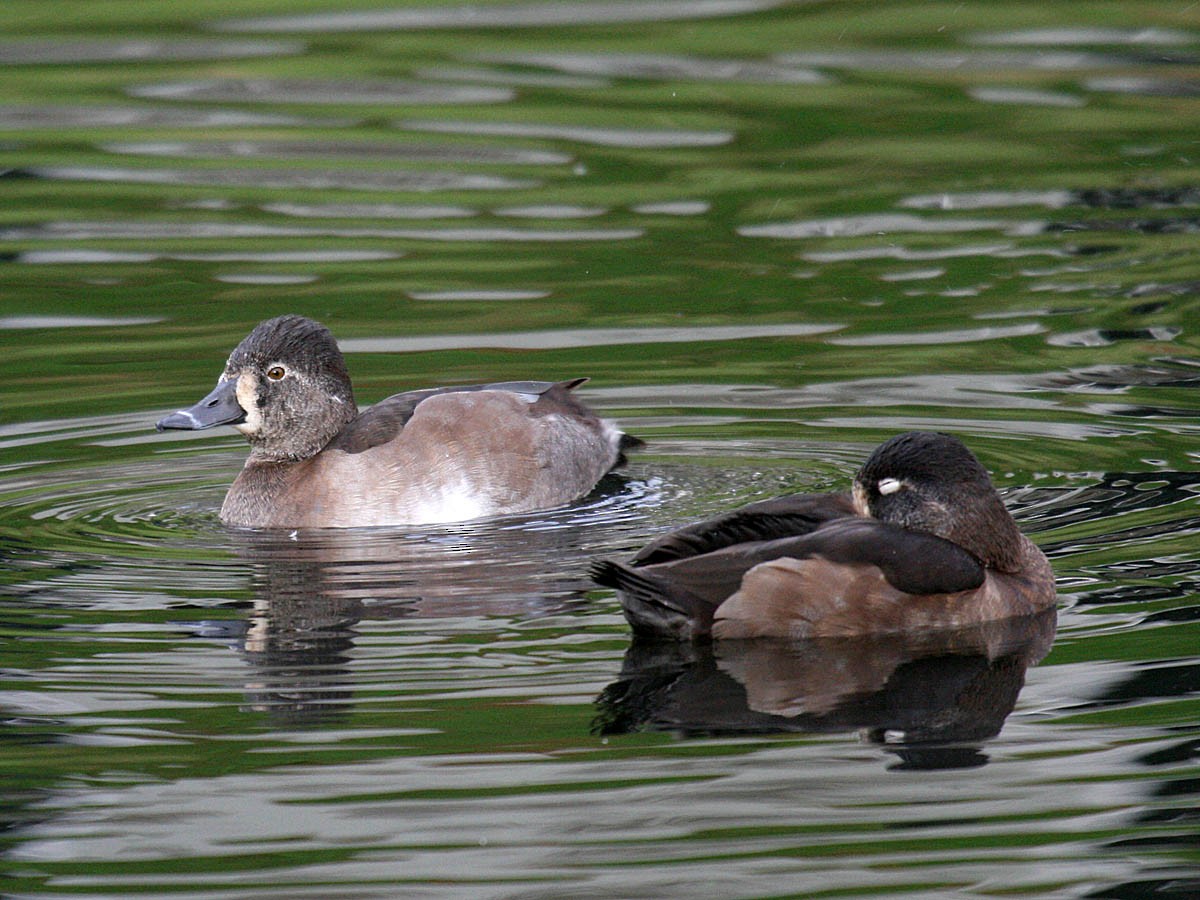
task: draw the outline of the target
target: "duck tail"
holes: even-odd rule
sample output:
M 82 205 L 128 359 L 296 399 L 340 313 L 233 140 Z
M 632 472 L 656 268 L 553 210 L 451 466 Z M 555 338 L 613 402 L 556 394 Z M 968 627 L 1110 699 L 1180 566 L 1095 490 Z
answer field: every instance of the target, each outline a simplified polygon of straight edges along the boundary
M 684 640 L 707 639 L 711 634 L 713 609 L 701 599 L 657 579 L 651 574 L 608 560 L 598 560 L 590 566 L 589 574 L 596 583 L 616 590 L 624 615 L 637 636 L 646 638 Z

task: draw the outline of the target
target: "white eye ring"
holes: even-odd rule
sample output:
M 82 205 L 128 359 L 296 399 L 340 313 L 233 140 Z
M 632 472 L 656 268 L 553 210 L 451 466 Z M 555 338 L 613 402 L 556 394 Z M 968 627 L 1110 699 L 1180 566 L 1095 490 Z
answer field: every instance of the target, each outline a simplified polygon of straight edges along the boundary
M 885 478 L 879 480 L 877 487 L 878 491 L 881 496 L 888 496 L 900 490 L 902 486 L 902 482 L 894 478 Z

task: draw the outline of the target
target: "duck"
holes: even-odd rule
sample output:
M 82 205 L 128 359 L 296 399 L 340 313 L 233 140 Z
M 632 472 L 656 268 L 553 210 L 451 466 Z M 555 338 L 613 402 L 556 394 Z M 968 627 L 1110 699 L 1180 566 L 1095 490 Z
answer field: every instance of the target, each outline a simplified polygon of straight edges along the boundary
M 614 589 L 636 638 L 697 641 L 767 638 L 791 640 L 957 629 L 1041 612 L 1056 607 L 1055 575 L 1044 553 L 1019 529 L 982 464 L 957 437 L 939 432 L 911 431 L 893 437 L 875 449 L 856 474 L 848 492 L 793 495 L 761 501 L 663 535 L 640 550 L 629 564 L 599 559 L 590 572 L 595 583 Z
M 230 424 L 247 438 L 251 452 L 222 502 L 220 518 L 226 525 L 253 528 L 326 528 L 449 523 L 558 508 L 588 494 L 605 475 L 625 462 L 625 451 L 642 444 L 580 402 L 572 393 L 586 378 L 555 382 L 528 381 L 431 388 L 396 394 L 361 411 L 357 405 L 345 360 L 331 331 L 320 323 L 301 315 L 284 315 L 261 322 L 234 348 L 214 389 L 196 404 L 159 419 L 156 430 L 195 430 Z

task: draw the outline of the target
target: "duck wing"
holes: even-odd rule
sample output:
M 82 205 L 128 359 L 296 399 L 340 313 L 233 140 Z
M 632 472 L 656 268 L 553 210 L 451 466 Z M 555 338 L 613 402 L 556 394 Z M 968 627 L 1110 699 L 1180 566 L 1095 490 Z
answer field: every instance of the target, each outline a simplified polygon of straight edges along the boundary
M 635 555 L 631 565 L 640 567 L 699 556 L 748 542 L 758 542 L 805 535 L 831 520 L 856 515 L 849 493 L 826 493 L 822 494 L 798 494 L 753 503 L 734 511 L 675 530 L 652 541 Z
M 397 437 L 408 423 L 421 403 L 433 396 L 451 393 L 489 391 L 503 391 L 518 394 L 531 404 L 535 404 L 548 397 L 561 398 L 588 379 L 579 378 L 561 382 L 524 381 L 432 388 L 411 391 L 393 395 L 369 407 L 348 424 L 328 447 L 350 453 L 359 453 L 388 442 Z M 581 404 L 569 399 L 576 406 L 583 408 Z
M 714 613 L 713 635 L 722 638 L 778 637 L 789 638 L 845 636 L 955 627 L 975 620 L 984 613 L 977 599 L 987 594 L 988 570 L 961 546 L 933 535 L 908 530 L 869 519 L 832 522 L 775 557 L 746 571 L 738 588 Z
M 711 634 L 715 620 L 728 617 L 724 602 L 737 594 L 738 617 L 751 620 L 746 633 L 786 636 L 794 631 L 787 623 L 794 618 L 808 619 L 794 610 L 833 604 L 845 607 L 859 593 L 875 592 L 893 599 L 908 595 L 946 594 L 979 588 L 987 577 L 985 567 L 962 547 L 932 535 L 910 531 L 869 518 L 845 517 L 818 525 L 805 535 L 737 544 L 702 554 L 634 568 L 606 560 L 596 563 L 590 572 L 596 583 L 617 589 L 627 619 L 637 634 L 678 639 L 699 639 Z M 784 561 L 766 604 L 747 587 L 746 576 L 760 566 Z
M 781 551 L 771 558 L 789 557 L 797 559 L 819 558 L 836 564 L 877 568 L 889 585 L 906 594 L 918 595 L 951 593 L 974 589 L 982 585 L 986 576 L 986 568 L 978 559 L 959 545 L 931 534 L 906 529 L 870 518 L 861 517 L 831 522 L 796 542 L 774 541 Z

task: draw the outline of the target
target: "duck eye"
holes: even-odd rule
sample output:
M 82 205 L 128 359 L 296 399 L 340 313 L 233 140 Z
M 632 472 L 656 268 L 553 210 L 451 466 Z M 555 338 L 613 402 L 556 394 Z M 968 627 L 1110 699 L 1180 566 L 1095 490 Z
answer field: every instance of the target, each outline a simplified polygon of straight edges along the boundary
M 901 489 L 902 485 L 900 480 L 893 478 L 884 478 L 879 480 L 877 487 L 878 491 L 881 496 L 887 496 L 897 492 Z
M 283 378 L 286 373 L 284 367 L 276 365 L 268 369 L 266 373 L 267 377 L 273 381 L 277 381 Z

